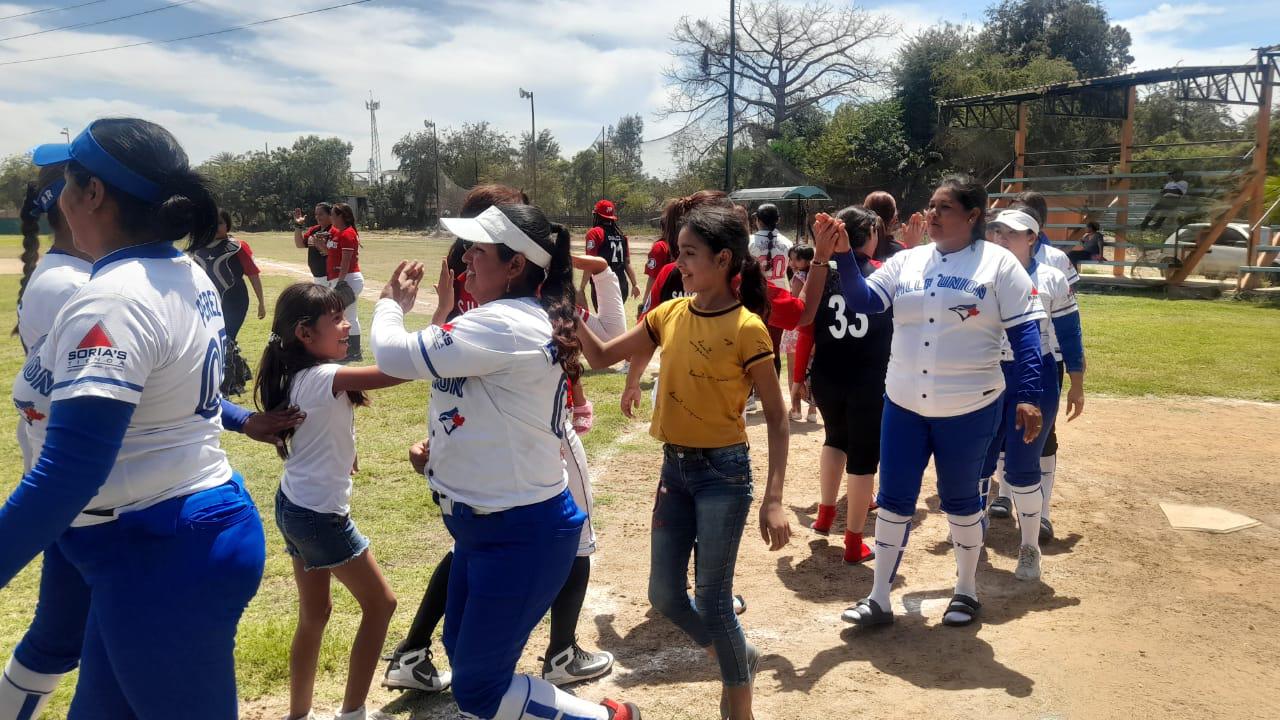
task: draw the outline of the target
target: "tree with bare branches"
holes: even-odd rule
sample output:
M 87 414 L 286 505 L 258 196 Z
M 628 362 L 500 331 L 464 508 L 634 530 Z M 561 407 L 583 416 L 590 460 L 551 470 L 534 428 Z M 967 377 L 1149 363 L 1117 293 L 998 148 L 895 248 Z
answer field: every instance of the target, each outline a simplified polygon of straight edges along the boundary
M 738 12 L 735 95 L 735 115 L 756 137 L 771 138 L 781 136 L 783 124 L 810 109 L 825 106 L 836 100 L 864 99 L 870 86 L 888 79 L 885 65 L 873 52 L 874 41 L 891 36 L 897 30 L 884 18 L 853 6 L 834 8 L 829 3 L 815 0 L 798 7 L 780 0 L 748 0 Z M 726 117 L 729 80 L 729 39 L 727 18 L 716 21 L 683 17 L 672 32 L 674 65 L 663 72 L 670 90 L 668 104 L 658 116 L 683 118 L 688 126 L 704 127 Z M 708 136 L 712 143 L 724 139 L 723 133 Z

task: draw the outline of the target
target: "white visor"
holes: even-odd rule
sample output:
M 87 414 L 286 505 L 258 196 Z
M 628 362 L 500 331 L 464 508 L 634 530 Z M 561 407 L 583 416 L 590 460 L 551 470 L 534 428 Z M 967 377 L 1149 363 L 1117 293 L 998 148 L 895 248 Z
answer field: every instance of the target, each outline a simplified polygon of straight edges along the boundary
M 1034 234 L 1038 234 L 1040 230 L 1038 222 L 1029 214 L 1019 210 L 1002 210 L 990 224 L 999 224 L 1021 232 L 1031 232 Z
M 516 252 L 523 254 L 529 261 L 546 270 L 551 263 L 551 255 L 523 232 L 496 206 L 492 206 L 473 219 L 454 218 L 442 218 L 441 221 L 447 230 L 464 241 L 481 244 L 502 244 Z

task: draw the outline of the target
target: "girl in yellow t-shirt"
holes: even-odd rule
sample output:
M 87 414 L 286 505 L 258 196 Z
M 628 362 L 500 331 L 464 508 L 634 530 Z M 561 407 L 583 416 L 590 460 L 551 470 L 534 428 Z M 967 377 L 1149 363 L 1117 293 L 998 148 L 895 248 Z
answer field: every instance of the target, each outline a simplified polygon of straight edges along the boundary
M 672 299 L 649 312 L 642 323 L 604 344 L 582 324 L 579 330 L 584 355 L 593 367 L 604 367 L 629 358 L 631 365 L 622 399 L 623 412 L 630 418 L 641 397 L 639 379 L 658 345 L 663 348 L 658 395 L 650 432 L 664 443 L 664 458 L 652 522 L 650 602 L 718 661 L 723 683 L 721 718 L 751 720 L 752 680 L 761 654 L 747 643 L 733 609 L 732 583 L 738 548 L 752 500 L 752 477 L 742 410 L 753 384 L 762 400 L 768 428 L 768 482 L 759 515 L 761 537 L 775 551 L 787 545 L 791 531 L 781 503 L 788 447 L 788 422 L 779 380 L 772 367 L 773 347 L 766 325 L 768 306 L 763 273 L 748 252 L 748 232 L 743 218 L 732 208 L 703 206 L 685 215 L 678 235 L 676 264 L 686 290 L 697 296 Z M 688 562 L 695 545 L 696 603 L 686 591 Z

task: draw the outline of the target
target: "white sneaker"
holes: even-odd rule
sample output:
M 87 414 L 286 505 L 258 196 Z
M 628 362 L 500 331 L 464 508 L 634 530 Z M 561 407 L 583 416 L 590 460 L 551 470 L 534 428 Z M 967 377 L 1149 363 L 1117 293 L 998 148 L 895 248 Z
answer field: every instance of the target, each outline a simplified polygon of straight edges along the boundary
M 396 720 L 391 716 L 379 711 L 367 712 L 365 705 L 355 710 L 345 713 L 339 711 L 335 711 L 333 720 Z
M 386 671 L 382 685 L 388 689 L 409 690 L 416 690 L 424 692 L 438 692 L 448 688 L 451 684 L 451 672 L 438 670 L 433 666 L 431 650 L 424 648 L 397 654 L 391 662 Z
M 630 366 L 630 361 L 624 361 L 618 368 L 617 372 L 625 375 L 629 372 Z
M 582 649 L 576 642 L 553 657 L 544 660 L 542 674 L 544 680 L 558 686 L 587 680 L 604 675 L 610 671 L 614 663 L 614 656 L 606 651 L 590 652 Z
M 1041 552 L 1038 547 L 1024 545 L 1020 547 L 1017 566 L 1014 574 L 1017 579 L 1026 581 L 1037 580 L 1041 577 Z

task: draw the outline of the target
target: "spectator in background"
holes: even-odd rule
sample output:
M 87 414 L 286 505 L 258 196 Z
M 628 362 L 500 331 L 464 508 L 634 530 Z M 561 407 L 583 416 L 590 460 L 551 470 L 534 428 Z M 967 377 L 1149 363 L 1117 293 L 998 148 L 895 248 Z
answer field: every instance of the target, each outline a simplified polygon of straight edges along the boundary
M 1088 231 L 1081 243 L 1082 249 L 1071 249 L 1067 254 L 1072 264 L 1078 272 L 1080 263 L 1084 261 L 1098 261 L 1103 259 L 1104 237 L 1100 229 L 1100 225 L 1095 221 L 1087 222 Z
M 1189 191 L 1189 184 L 1184 178 L 1183 170 L 1175 169 L 1170 172 L 1167 180 L 1162 188 L 1160 197 L 1148 212 L 1139 227 L 1140 230 L 1145 230 L 1150 227 L 1159 230 L 1169 216 L 1175 214 L 1182 200 Z

